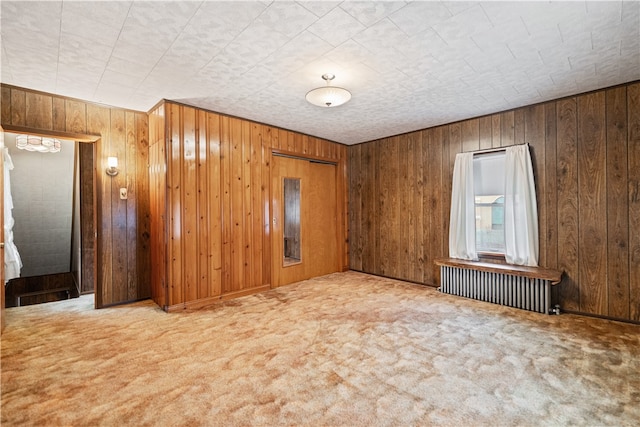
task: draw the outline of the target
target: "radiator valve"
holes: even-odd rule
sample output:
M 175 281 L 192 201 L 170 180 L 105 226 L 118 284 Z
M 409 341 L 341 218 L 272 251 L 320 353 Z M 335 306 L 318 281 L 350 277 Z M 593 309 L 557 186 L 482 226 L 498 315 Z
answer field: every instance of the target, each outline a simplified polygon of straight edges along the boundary
M 550 315 L 551 314 L 560 315 L 561 313 L 560 305 L 556 304 L 554 307 L 549 310 Z

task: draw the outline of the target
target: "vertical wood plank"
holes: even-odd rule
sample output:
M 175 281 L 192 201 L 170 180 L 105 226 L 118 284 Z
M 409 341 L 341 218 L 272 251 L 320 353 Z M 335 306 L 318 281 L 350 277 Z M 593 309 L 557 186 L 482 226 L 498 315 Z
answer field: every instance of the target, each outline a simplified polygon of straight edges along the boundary
M 105 173 L 96 173 L 97 222 L 99 235 L 103 237 L 98 240 L 97 251 L 97 280 L 99 287 L 96 291 L 96 308 L 100 308 L 109 303 L 111 299 L 113 278 L 112 271 L 112 201 L 111 197 L 112 181 Z M 87 104 L 87 132 L 97 134 L 102 136 L 97 142 L 96 152 L 97 154 L 96 163 L 98 171 L 103 171 L 107 168 L 106 159 L 111 151 L 110 146 L 111 121 L 110 112 L 108 108 Z
M 272 287 L 274 283 L 271 270 L 271 259 L 272 231 L 271 222 L 272 218 L 271 205 L 272 196 L 271 191 L 271 140 L 268 126 L 260 125 L 262 142 L 260 155 L 262 168 L 262 181 L 261 185 L 262 199 L 262 211 L 263 215 L 262 219 L 263 229 L 263 256 L 264 262 L 262 263 L 263 271 L 264 284 L 270 284 Z
M 222 260 L 222 292 L 225 293 L 232 291 L 232 285 L 231 270 L 232 266 L 231 255 L 233 220 L 231 214 L 231 153 L 230 118 L 227 116 L 221 116 L 221 131 L 220 138 L 221 160 L 222 186 L 222 213 L 223 217 L 222 241 L 223 245 Z
M 138 282 L 140 279 L 138 275 L 138 265 L 137 260 L 139 227 L 138 214 L 138 179 L 137 160 L 138 154 L 136 124 L 135 112 L 125 111 L 125 135 L 124 160 L 127 164 L 125 181 L 127 190 L 127 199 L 123 202 L 126 214 L 126 227 L 125 234 L 127 243 L 126 248 L 127 269 L 126 270 L 126 297 L 125 301 L 132 301 L 137 299 L 138 293 Z M 140 253 L 140 258 L 144 255 Z
M 397 277 L 398 267 L 398 255 L 400 246 L 399 219 L 399 213 L 400 205 L 398 197 L 399 187 L 399 181 L 398 144 L 397 137 L 383 139 L 381 143 L 377 169 L 379 173 L 378 203 L 379 225 L 376 236 L 376 240 L 379 244 L 376 256 L 378 260 L 376 273 L 384 276 Z
M 412 277 L 413 273 L 412 268 L 414 264 L 413 255 L 413 247 L 411 243 L 412 225 L 414 212 L 412 201 L 414 189 L 409 175 L 413 173 L 412 168 L 413 164 L 411 157 L 415 155 L 413 145 L 413 141 L 406 137 L 398 138 L 394 141 L 398 151 L 398 165 L 404 165 L 397 170 L 398 180 L 398 192 L 399 216 L 396 218 L 399 236 L 398 243 L 398 250 L 399 254 L 397 268 L 399 272 L 407 277 Z
M 442 195 L 442 215 L 440 219 L 440 225 L 443 231 L 442 236 L 442 244 L 443 256 L 448 256 L 449 252 L 449 237 L 450 217 L 452 182 L 453 164 L 451 160 L 449 151 L 450 145 L 450 133 L 448 125 L 438 128 L 442 138 L 440 157 L 442 168 L 441 181 L 443 190 Z M 425 146 L 425 150 L 430 148 Z M 425 170 L 425 180 L 427 172 Z
M 545 189 L 546 229 L 540 228 L 540 238 L 545 240 L 546 254 L 546 266 L 553 269 L 557 269 L 558 263 L 558 211 L 557 188 L 557 157 L 556 153 L 557 141 L 557 128 L 556 124 L 557 114 L 555 101 L 544 105 L 545 123 L 545 161 L 544 165 L 545 175 Z M 557 292 L 557 289 L 553 289 L 552 292 Z
M 462 151 L 466 152 L 469 151 L 474 151 L 478 150 L 480 146 L 479 137 L 479 119 L 472 119 L 461 122 L 462 136 Z
M 65 100 L 65 128 L 67 132 L 78 133 L 86 133 L 86 104 L 75 100 Z
M 362 158 L 361 162 L 362 172 L 362 209 L 363 213 L 362 246 L 362 267 L 365 272 L 375 273 L 377 264 L 378 242 L 376 238 L 376 231 L 378 227 L 378 202 L 377 198 L 379 181 L 378 177 L 377 160 L 380 144 L 379 140 L 371 143 L 365 144 L 362 148 Z
M 336 172 L 337 176 L 336 184 L 338 189 L 337 207 L 338 223 L 338 248 L 340 260 L 339 271 L 346 271 L 349 267 L 349 223 L 348 200 L 349 192 L 348 183 L 347 146 L 336 144 L 337 148 L 337 153 L 338 163 Z
M 170 230 L 169 255 L 168 260 L 170 264 L 170 282 L 168 288 L 169 306 L 184 303 L 183 283 L 184 283 L 182 264 L 183 266 L 182 198 L 182 167 L 183 163 L 182 158 L 183 149 L 182 144 L 182 120 L 180 106 L 169 103 L 165 105 L 166 113 L 166 120 L 168 121 L 169 143 L 167 182 L 169 189 L 168 199 Z
M 607 277 L 607 294 L 608 305 L 606 315 L 618 318 L 629 318 L 629 312 L 629 205 L 627 184 L 628 180 L 627 113 L 627 96 L 625 87 L 619 87 L 605 91 L 606 103 L 606 193 Z
M 17 126 L 26 126 L 26 118 L 27 114 L 26 101 L 26 91 L 15 88 L 11 88 L 11 124 Z
M 26 114 L 25 125 L 28 127 L 45 130 L 53 130 L 53 105 L 52 96 L 38 93 L 26 92 L 26 93 L 25 101 L 26 105 Z
M 448 181 L 449 185 L 448 198 L 449 218 L 450 216 L 451 196 L 453 173 L 455 162 L 456 155 L 462 151 L 462 142 L 461 127 L 459 123 L 455 123 L 449 126 L 449 141 L 448 152 L 449 174 Z M 448 223 L 447 231 L 450 228 Z M 447 241 L 447 249 L 448 247 L 448 239 Z
M 55 131 L 66 131 L 66 116 L 65 99 L 61 97 L 55 96 L 52 99 L 53 104 L 52 107 L 52 129 Z M 86 104 L 83 103 L 83 107 L 86 111 Z M 82 131 L 81 133 L 86 133 L 86 131 Z M 85 115 L 85 123 L 86 121 L 86 113 Z
M 509 111 L 500 114 L 501 135 L 500 136 L 500 146 L 504 147 L 516 144 L 515 143 L 515 115 L 514 111 Z
M 251 176 L 251 123 L 247 121 L 242 121 L 242 167 L 243 215 L 242 235 L 243 257 L 243 273 L 244 281 L 242 285 L 243 290 L 255 286 L 252 265 L 254 261 L 253 256 L 253 222 Z M 292 136 L 290 141 L 293 142 Z
M 492 147 L 492 116 L 486 116 L 479 119 L 479 149 L 486 149 Z
M 209 263 L 208 267 L 209 281 L 208 296 L 219 296 L 222 292 L 222 222 L 223 224 L 221 201 L 222 201 L 220 135 L 220 116 L 213 113 L 206 113 L 207 125 L 208 169 L 207 174 L 209 181 L 207 186 L 208 190 L 208 218 L 209 234 L 208 249 Z
M 577 145 L 577 103 L 576 98 L 568 98 L 557 103 L 557 165 L 558 239 L 561 245 L 558 254 L 558 268 L 565 272 L 564 277 L 559 287 L 559 295 L 563 310 L 580 310 L 579 271 L 578 220 L 578 168 Z
M 436 139 L 438 136 L 437 131 L 441 129 L 428 129 L 418 133 L 422 136 L 423 147 L 421 161 L 423 172 L 422 182 L 423 192 L 421 203 L 421 209 L 423 213 L 423 225 L 421 235 L 423 265 L 422 274 L 422 283 L 433 283 L 434 279 L 432 263 L 435 258 L 432 242 L 439 237 L 437 233 L 437 229 L 440 223 L 437 210 L 437 203 L 435 199 L 438 189 L 434 188 L 438 181 L 437 175 L 442 172 L 438 168 L 431 169 L 436 162 L 436 158 L 442 154 L 437 151 L 438 142 Z
M 640 82 L 627 86 L 628 141 L 628 168 L 629 232 L 629 280 L 630 296 L 629 300 L 630 308 L 630 320 L 640 321 L 640 205 Z
M 179 106 L 182 122 L 181 128 L 182 132 L 181 139 L 182 150 L 181 157 L 182 177 L 181 194 L 182 242 L 182 262 L 183 276 L 182 289 L 185 303 L 198 299 L 198 289 L 199 265 L 198 260 L 200 237 L 198 231 L 198 193 L 197 168 L 196 125 L 196 116 L 195 109 L 187 106 Z
M 606 224 L 603 220 L 606 216 L 606 147 L 604 91 L 578 97 L 578 143 L 579 223 L 580 285 L 580 311 L 602 315 L 606 314 L 608 305 L 606 287 L 606 262 L 607 256 L 606 249 L 607 235 Z
M 514 111 L 514 144 L 525 144 L 525 133 L 526 129 L 525 118 L 526 110 L 523 108 Z
M 263 220 L 264 216 L 263 209 L 263 200 L 264 196 L 263 189 L 262 166 L 262 136 L 261 134 L 262 126 L 253 122 L 250 127 L 250 167 L 251 211 L 252 228 L 250 242 L 252 246 L 251 257 L 252 261 L 250 265 L 253 286 L 261 286 L 269 283 L 264 279 L 262 265 L 268 261 L 264 259 L 263 250 L 264 244 L 263 240 L 264 236 Z
M 111 192 L 112 220 L 111 226 L 112 234 L 112 250 L 113 276 L 109 304 L 128 301 L 128 289 L 127 272 L 129 268 L 127 253 L 129 242 L 127 238 L 127 200 L 121 200 L 119 189 L 128 187 L 128 171 L 126 134 L 125 111 L 111 108 L 110 112 L 111 118 L 111 129 L 110 156 L 118 156 L 120 173 L 113 177 L 109 177 L 111 181 Z
M 83 261 L 81 265 L 81 293 L 89 293 L 95 291 L 95 257 L 96 253 L 95 224 L 96 207 L 94 205 L 94 169 L 94 144 L 90 143 L 77 143 L 80 162 L 80 208 L 81 224 L 80 222 L 81 249 L 83 256 Z
M 544 105 L 538 103 L 537 105 L 523 109 L 524 133 L 526 136 L 526 142 L 523 136 L 523 142 L 529 143 L 535 182 L 536 182 L 536 196 L 538 215 L 539 237 L 539 265 L 543 266 L 547 266 L 546 252 L 546 238 L 544 238 L 547 228 L 546 195 L 545 150 L 546 146 L 545 137 Z
M 150 258 L 150 200 L 149 195 L 150 191 L 149 174 L 149 126 L 147 114 L 139 113 L 135 113 L 135 129 L 136 133 L 135 137 L 136 147 L 135 159 L 133 160 L 136 164 L 136 173 L 137 203 L 136 207 L 137 213 L 137 229 L 138 229 L 136 249 L 137 277 L 137 292 L 135 299 L 147 298 L 151 296 L 150 269 L 151 271 Z
M 168 278 L 167 273 L 168 264 L 167 259 L 169 252 L 166 238 L 168 229 L 166 219 L 168 215 L 166 199 L 169 189 L 166 181 L 169 174 L 165 152 L 166 148 L 165 133 L 165 128 L 168 123 L 165 122 L 165 105 L 161 104 L 149 114 L 149 162 L 150 166 L 149 171 L 150 232 L 151 272 L 151 294 L 153 299 L 159 306 L 164 308 L 167 304 L 167 282 Z
M 349 192 L 349 240 L 350 268 L 354 270 L 362 271 L 362 179 L 362 169 L 361 165 L 362 149 L 363 144 L 360 144 L 348 147 Z
M 429 254 L 430 258 L 425 257 L 425 271 L 423 283 L 427 283 L 435 285 L 440 283 L 440 270 L 434 265 L 433 261 L 437 258 L 444 256 L 443 249 L 443 243 L 445 236 L 442 225 L 443 211 L 443 201 L 447 199 L 442 197 L 443 186 L 443 148 L 445 147 L 443 137 L 443 128 L 439 127 L 431 130 L 431 140 L 428 146 L 429 156 L 429 163 L 424 167 L 428 174 L 428 179 L 426 182 L 426 186 L 429 196 L 429 224 L 424 224 L 432 229 L 431 239 L 423 243 L 430 246 Z M 421 132 L 424 136 L 425 131 Z
M 243 237 L 244 215 L 243 204 L 244 200 L 243 177 L 243 165 L 242 122 L 238 119 L 230 118 L 230 140 L 231 144 L 230 151 L 231 193 L 231 260 L 232 264 L 231 279 L 232 291 L 243 290 L 244 278 L 244 262 Z M 284 135 L 280 133 L 280 139 Z
M 11 92 L 11 88 L 4 86 L 0 86 L 0 119 L 2 125 L 8 124 L 12 124 L 12 115 L 11 111 L 12 105 Z
M 210 290 L 212 283 L 211 261 L 212 253 L 210 246 L 211 238 L 210 234 L 212 225 L 210 221 L 212 214 L 210 210 L 211 206 L 210 199 L 215 197 L 215 190 L 208 187 L 211 180 L 209 176 L 210 169 L 209 162 L 213 162 L 209 155 L 210 150 L 209 143 L 209 124 L 206 111 L 196 109 L 195 126 L 196 170 L 197 192 L 196 196 L 197 240 L 197 252 L 198 275 L 196 281 L 196 298 L 200 299 L 212 296 Z
M 496 148 L 501 146 L 501 114 L 495 114 L 491 116 L 492 125 L 491 126 L 492 130 L 491 139 L 491 147 Z

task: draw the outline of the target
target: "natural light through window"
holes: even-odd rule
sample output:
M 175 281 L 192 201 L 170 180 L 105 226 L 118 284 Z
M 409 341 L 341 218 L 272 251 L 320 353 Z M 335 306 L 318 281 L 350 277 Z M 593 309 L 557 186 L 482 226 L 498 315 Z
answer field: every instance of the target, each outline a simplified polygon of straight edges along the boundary
M 476 244 L 476 252 L 482 253 L 505 254 L 504 219 L 504 197 L 505 185 L 504 181 L 505 171 L 504 161 L 505 157 L 505 152 L 498 152 L 474 156 L 474 185 Z

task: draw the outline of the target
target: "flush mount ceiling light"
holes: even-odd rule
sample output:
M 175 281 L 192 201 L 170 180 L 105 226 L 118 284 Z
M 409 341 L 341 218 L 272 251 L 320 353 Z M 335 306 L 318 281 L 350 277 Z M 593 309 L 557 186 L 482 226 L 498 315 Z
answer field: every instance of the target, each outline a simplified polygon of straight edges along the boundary
M 20 134 L 16 136 L 16 147 L 23 150 L 39 152 L 43 153 L 48 152 L 55 153 L 60 151 L 61 147 L 61 142 L 54 138 Z
M 310 103 L 314 105 L 327 108 L 328 107 L 336 107 L 348 102 L 351 98 L 351 93 L 346 89 L 338 87 L 330 86 L 330 82 L 336 77 L 332 74 L 323 74 L 322 78 L 327 82 L 327 86 L 314 89 L 310 91 L 306 94 L 306 100 Z

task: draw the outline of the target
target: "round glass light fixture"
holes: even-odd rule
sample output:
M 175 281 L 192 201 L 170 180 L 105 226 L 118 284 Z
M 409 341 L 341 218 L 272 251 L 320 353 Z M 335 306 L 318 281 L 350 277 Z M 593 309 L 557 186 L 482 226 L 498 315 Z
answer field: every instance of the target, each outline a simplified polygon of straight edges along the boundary
M 347 90 L 340 87 L 330 86 L 330 82 L 336 77 L 332 74 L 323 74 L 322 78 L 327 82 L 327 86 L 317 88 L 310 91 L 306 94 L 306 100 L 310 103 L 317 106 L 326 108 L 339 106 L 347 102 L 351 99 L 351 93 Z
M 39 152 L 43 153 L 48 152 L 54 153 L 60 151 L 61 147 L 61 142 L 54 138 L 20 134 L 16 136 L 16 147 L 23 150 Z

